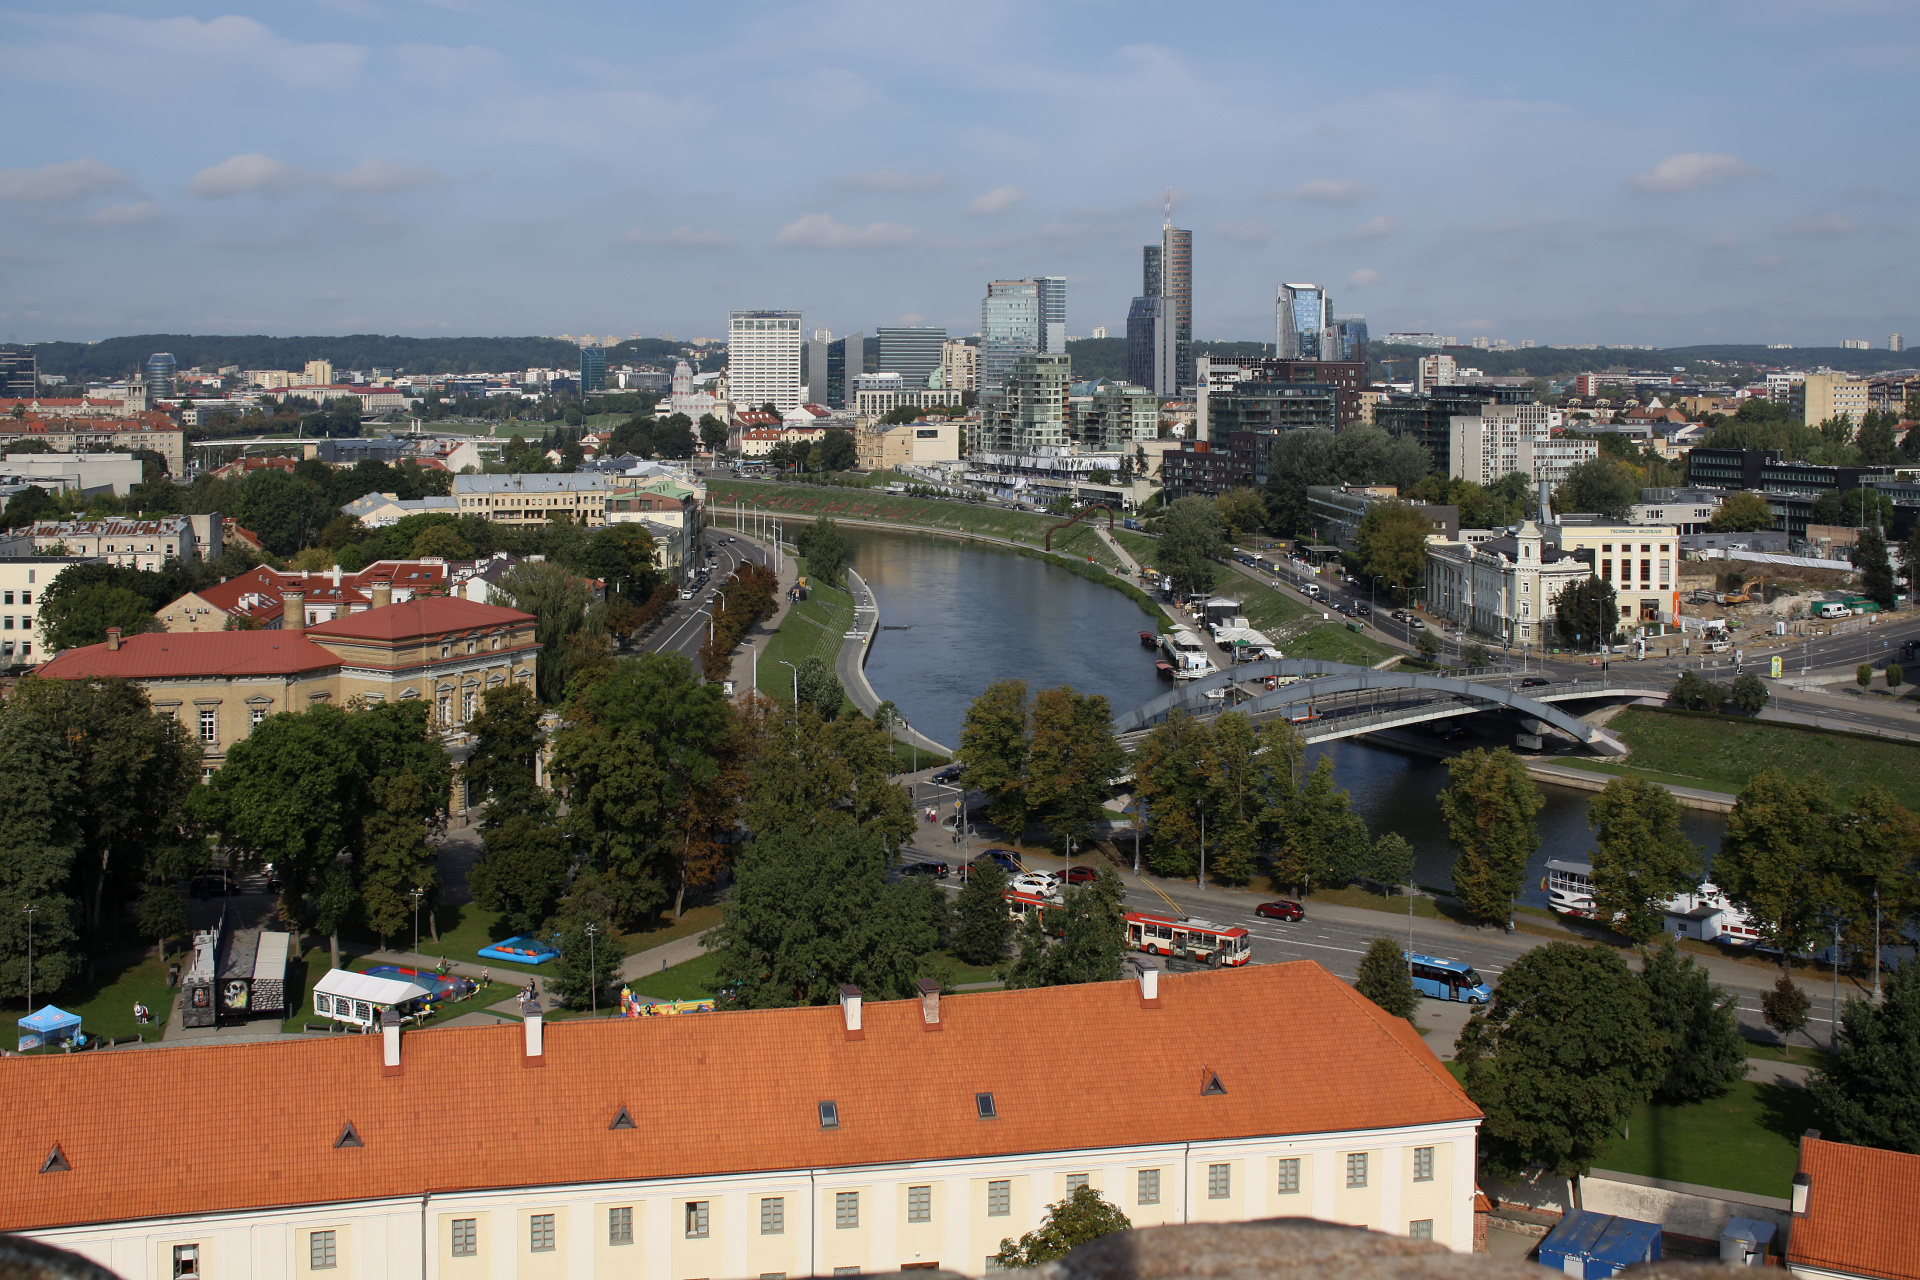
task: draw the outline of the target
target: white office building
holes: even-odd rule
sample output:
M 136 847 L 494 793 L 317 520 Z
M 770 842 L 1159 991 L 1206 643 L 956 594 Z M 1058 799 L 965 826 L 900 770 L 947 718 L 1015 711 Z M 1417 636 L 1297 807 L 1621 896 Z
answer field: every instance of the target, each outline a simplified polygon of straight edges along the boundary
M 1541 404 L 1485 404 L 1478 415 L 1454 415 L 1450 420 L 1449 476 L 1488 485 L 1515 471 L 1527 474 L 1531 480 L 1558 483 L 1570 468 L 1597 455 L 1598 443 L 1590 438 L 1551 436 L 1552 410 Z
M 799 311 L 767 310 L 743 310 L 730 312 L 728 380 L 732 399 L 756 409 L 770 402 L 782 414 L 802 404 L 801 360 L 802 318 Z

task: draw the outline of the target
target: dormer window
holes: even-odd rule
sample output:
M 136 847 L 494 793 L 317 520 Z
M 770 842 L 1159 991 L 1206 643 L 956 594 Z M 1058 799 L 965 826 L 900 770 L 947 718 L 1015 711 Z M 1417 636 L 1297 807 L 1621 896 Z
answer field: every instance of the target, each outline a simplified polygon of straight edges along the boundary
M 443 641 L 440 647 L 440 656 L 444 659 L 452 656 L 452 646 L 451 642 Z

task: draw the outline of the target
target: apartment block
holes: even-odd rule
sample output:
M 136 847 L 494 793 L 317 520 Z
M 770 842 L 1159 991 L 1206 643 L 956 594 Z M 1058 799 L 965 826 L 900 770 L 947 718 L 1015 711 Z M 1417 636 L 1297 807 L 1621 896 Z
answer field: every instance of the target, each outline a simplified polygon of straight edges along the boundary
M 529 525 L 565 520 L 595 528 L 605 523 L 607 495 L 621 481 L 619 476 L 603 473 L 568 473 L 564 474 L 503 474 L 459 475 L 454 478 L 454 494 L 460 515 L 477 515 L 496 523 Z
M 1874 407 L 1873 379 L 1849 377 L 1843 374 L 1814 373 L 1806 375 L 1803 381 L 1789 385 L 1788 405 L 1807 425 L 1817 425 L 1826 420 L 1844 415 L 1857 427 L 1864 419 L 1866 412 Z

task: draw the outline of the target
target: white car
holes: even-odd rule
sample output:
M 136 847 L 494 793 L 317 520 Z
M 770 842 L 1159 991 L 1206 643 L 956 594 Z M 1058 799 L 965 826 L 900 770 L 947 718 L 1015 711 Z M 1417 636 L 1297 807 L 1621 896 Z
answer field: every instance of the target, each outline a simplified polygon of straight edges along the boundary
M 1015 891 L 1045 897 L 1049 897 L 1058 895 L 1057 879 L 1052 873 L 1040 872 L 1027 872 L 1013 878 L 1009 883 L 1009 888 Z

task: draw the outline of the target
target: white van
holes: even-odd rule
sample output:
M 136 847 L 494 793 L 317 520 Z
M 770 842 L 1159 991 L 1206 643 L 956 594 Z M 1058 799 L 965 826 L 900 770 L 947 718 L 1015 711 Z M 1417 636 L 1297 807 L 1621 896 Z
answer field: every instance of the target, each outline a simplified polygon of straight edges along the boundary
M 1845 618 L 1851 616 L 1852 611 L 1847 605 L 1837 602 L 1825 602 L 1818 605 L 1815 610 L 1815 616 L 1822 619 L 1828 619 Z

